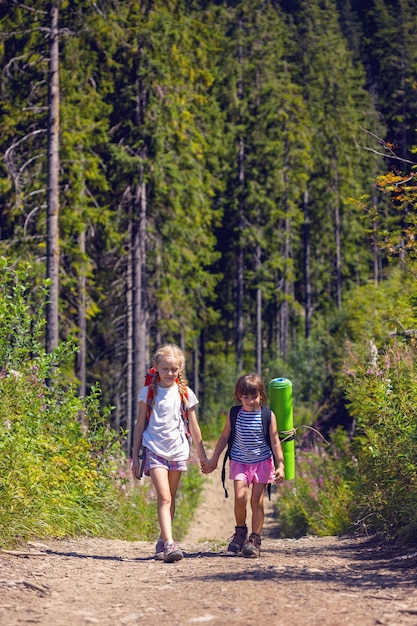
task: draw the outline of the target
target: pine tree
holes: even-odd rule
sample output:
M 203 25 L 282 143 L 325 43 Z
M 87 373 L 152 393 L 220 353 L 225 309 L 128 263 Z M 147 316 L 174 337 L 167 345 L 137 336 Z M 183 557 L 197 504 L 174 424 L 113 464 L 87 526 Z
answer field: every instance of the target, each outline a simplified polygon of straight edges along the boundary
M 210 314 L 209 304 L 216 278 L 208 271 L 213 258 L 213 220 L 217 218 L 210 201 L 217 183 L 211 172 L 216 152 L 209 153 L 208 127 L 217 123 L 217 109 L 210 95 L 212 80 L 208 48 L 211 36 L 203 21 L 177 3 L 150 3 L 139 6 L 134 2 L 121 3 L 111 15 L 114 50 L 109 68 L 115 95 L 107 98 L 113 109 L 110 116 L 112 127 L 111 186 L 119 204 L 114 206 L 116 220 L 121 232 L 130 233 L 126 242 L 128 254 L 122 261 L 127 285 L 132 289 L 128 296 L 129 307 L 124 322 L 123 362 L 127 364 L 128 370 L 122 371 L 127 379 L 128 412 L 130 423 L 136 418 L 136 400 L 149 359 L 149 351 L 154 349 L 156 343 L 174 340 L 188 349 L 192 347 L 206 316 Z M 205 46 L 201 44 L 202 34 L 207 42 Z
M 46 350 L 51 352 L 58 347 L 59 335 L 58 317 L 59 297 L 59 137 L 60 125 L 59 121 L 60 113 L 59 97 L 60 93 L 59 78 L 59 14 L 58 3 L 51 4 L 50 13 L 49 38 L 48 107 L 48 142 L 47 149 L 48 153 L 47 166 L 47 241 L 46 264 L 46 276 L 50 280 L 49 297 L 46 309 Z
M 353 2 L 353 7 L 363 30 L 360 49 L 362 61 L 367 71 L 368 89 L 375 94 L 377 106 L 387 127 L 387 134 L 384 138 L 393 146 L 398 156 L 408 160 L 411 155 L 410 149 L 417 144 L 416 118 L 417 114 L 416 94 L 417 54 L 415 43 L 415 36 L 417 25 L 417 6 L 413 0 L 367 0 L 363 2 Z
M 44 38 L 41 29 L 49 27 L 45 2 L 39 1 L 31 9 L 13 2 L 2 19 L 3 42 L 1 60 L 1 151 L 4 156 L 1 167 L 2 189 L 1 215 L 2 231 L 2 254 L 38 261 L 45 257 L 46 213 L 45 215 L 47 181 L 46 177 L 47 131 L 48 39 Z
M 316 2 L 300 2 L 294 16 L 298 34 L 299 45 L 294 67 L 300 70 L 297 79 L 302 87 L 310 118 L 313 122 L 313 161 L 308 188 L 310 246 L 314 253 L 314 259 L 311 269 L 313 299 L 323 310 L 334 305 L 341 310 L 343 300 L 344 280 L 354 273 L 366 279 L 368 271 L 368 254 L 362 257 L 353 252 L 364 239 L 364 231 L 354 212 L 346 203 L 347 199 L 365 193 L 371 188 L 372 176 L 371 160 L 368 154 L 357 146 L 361 126 L 366 126 L 366 114 L 373 107 L 364 89 L 364 77 L 360 68 L 355 66 L 342 35 L 334 2 L 329 0 L 324 3 Z
M 262 347 L 266 338 L 275 335 L 277 339 L 271 345 L 271 354 L 285 354 L 289 329 L 289 322 L 293 301 L 295 274 L 293 265 L 299 243 L 300 213 L 301 200 L 306 179 L 305 170 L 309 159 L 308 130 L 306 126 L 305 109 L 300 91 L 291 79 L 285 54 L 286 46 L 285 26 L 279 11 L 272 2 L 262 2 L 255 11 L 251 2 L 239 2 L 221 15 L 223 27 L 226 36 L 224 56 L 227 60 L 220 69 L 219 98 L 227 118 L 227 145 L 229 149 L 224 224 L 219 242 L 223 255 L 222 271 L 225 275 L 222 300 L 235 302 L 235 325 L 237 369 L 242 370 L 242 358 L 251 344 L 256 343 L 256 368 L 261 371 L 263 362 Z M 253 352 L 246 360 L 250 365 L 255 356 Z M 229 286 L 233 281 L 235 285 L 234 296 Z M 242 321 L 252 318 L 252 323 Z

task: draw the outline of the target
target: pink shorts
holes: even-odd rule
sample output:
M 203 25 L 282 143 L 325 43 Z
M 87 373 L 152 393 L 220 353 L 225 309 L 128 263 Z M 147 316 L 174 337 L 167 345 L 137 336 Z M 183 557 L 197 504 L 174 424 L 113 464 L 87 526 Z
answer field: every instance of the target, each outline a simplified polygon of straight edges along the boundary
M 252 483 L 266 484 L 275 482 L 275 471 L 273 459 L 271 456 L 270 458 L 259 462 L 260 463 L 246 464 L 235 461 L 231 459 L 230 464 L 229 478 L 232 480 L 236 480 L 245 481 L 248 486 Z
M 144 474 L 149 477 L 149 470 L 160 467 L 166 468 L 169 471 L 187 471 L 187 461 L 169 461 L 157 455 L 149 449 L 145 447 L 145 455 Z

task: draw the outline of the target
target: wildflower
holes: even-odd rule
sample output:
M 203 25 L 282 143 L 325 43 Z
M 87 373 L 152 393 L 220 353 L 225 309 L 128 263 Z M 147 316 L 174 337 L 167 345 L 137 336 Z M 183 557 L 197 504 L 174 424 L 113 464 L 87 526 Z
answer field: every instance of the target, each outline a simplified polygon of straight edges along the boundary
M 372 339 L 370 340 L 369 341 L 370 353 L 370 357 L 369 362 L 371 366 L 375 368 L 377 365 L 378 350 L 377 347 Z

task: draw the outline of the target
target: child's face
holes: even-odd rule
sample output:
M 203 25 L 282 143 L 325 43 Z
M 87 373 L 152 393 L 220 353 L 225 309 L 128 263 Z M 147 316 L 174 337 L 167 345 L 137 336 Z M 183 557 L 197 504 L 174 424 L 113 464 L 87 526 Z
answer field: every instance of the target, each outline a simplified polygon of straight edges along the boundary
M 180 365 L 177 359 L 166 357 L 162 357 L 155 369 L 159 373 L 160 379 L 159 384 L 163 387 L 168 387 L 173 386 L 176 382 L 177 377 L 180 372 Z
M 261 398 L 259 393 L 256 395 L 243 395 L 239 398 L 242 404 L 243 410 L 248 411 L 254 411 L 259 409 L 260 407 Z

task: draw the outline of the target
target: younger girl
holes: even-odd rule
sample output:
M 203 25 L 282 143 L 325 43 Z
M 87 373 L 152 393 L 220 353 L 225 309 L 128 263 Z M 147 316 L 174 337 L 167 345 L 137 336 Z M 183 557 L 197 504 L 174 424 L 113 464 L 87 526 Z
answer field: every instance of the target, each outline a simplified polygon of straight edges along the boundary
M 157 494 L 158 519 L 160 528 L 160 537 L 156 546 L 155 558 L 170 563 L 183 559 L 183 552 L 173 540 L 172 531 L 172 522 L 175 510 L 175 499 L 182 472 L 186 471 L 190 448 L 181 411 L 181 401 L 186 402 L 189 428 L 203 471 L 207 471 L 207 460 L 195 411 L 198 401 L 192 390 L 187 387 L 182 375 L 185 360 L 183 352 L 176 345 L 170 344 L 158 349 L 153 358 L 153 365 L 155 369 L 154 384 L 154 398 L 149 423 L 146 425 L 148 388 L 144 387 L 138 395 L 139 404 L 137 421 L 135 426 L 133 445 L 133 473 L 139 479 L 140 467 L 139 453 L 142 445 L 145 457 L 144 474 L 150 476 Z
M 256 374 L 248 374 L 239 378 L 235 386 L 234 399 L 241 405 L 236 420 L 234 441 L 230 453 L 230 479 L 234 481 L 234 493 L 235 497 L 234 508 L 236 524 L 235 532 L 228 546 L 228 550 L 235 553 L 241 552 L 246 557 L 260 557 L 261 535 L 264 522 L 264 511 L 263 502 L 266 485 L 273 482 L 281 483 L 284 479 L 284 464 L 282 448 L 278 435 L 275 415 L 271 411 L 271 420 L 269 428 L 270 446 L 264 433 L 260 406 L 267 403 L 267 395 L 262 378 Z M 232 429 L 229 411 L 223 431 L 217 443 L 212 457 L 207 464 L 212 472 L 217 466 L 218 459 L 228 442 Z M 246 511 L 249 494 L 249 488 L 251 484 L 252 532 L 248 538 L 248 530 L 246 524 Z M 274 456 L 277 467 L 274 467 Z

